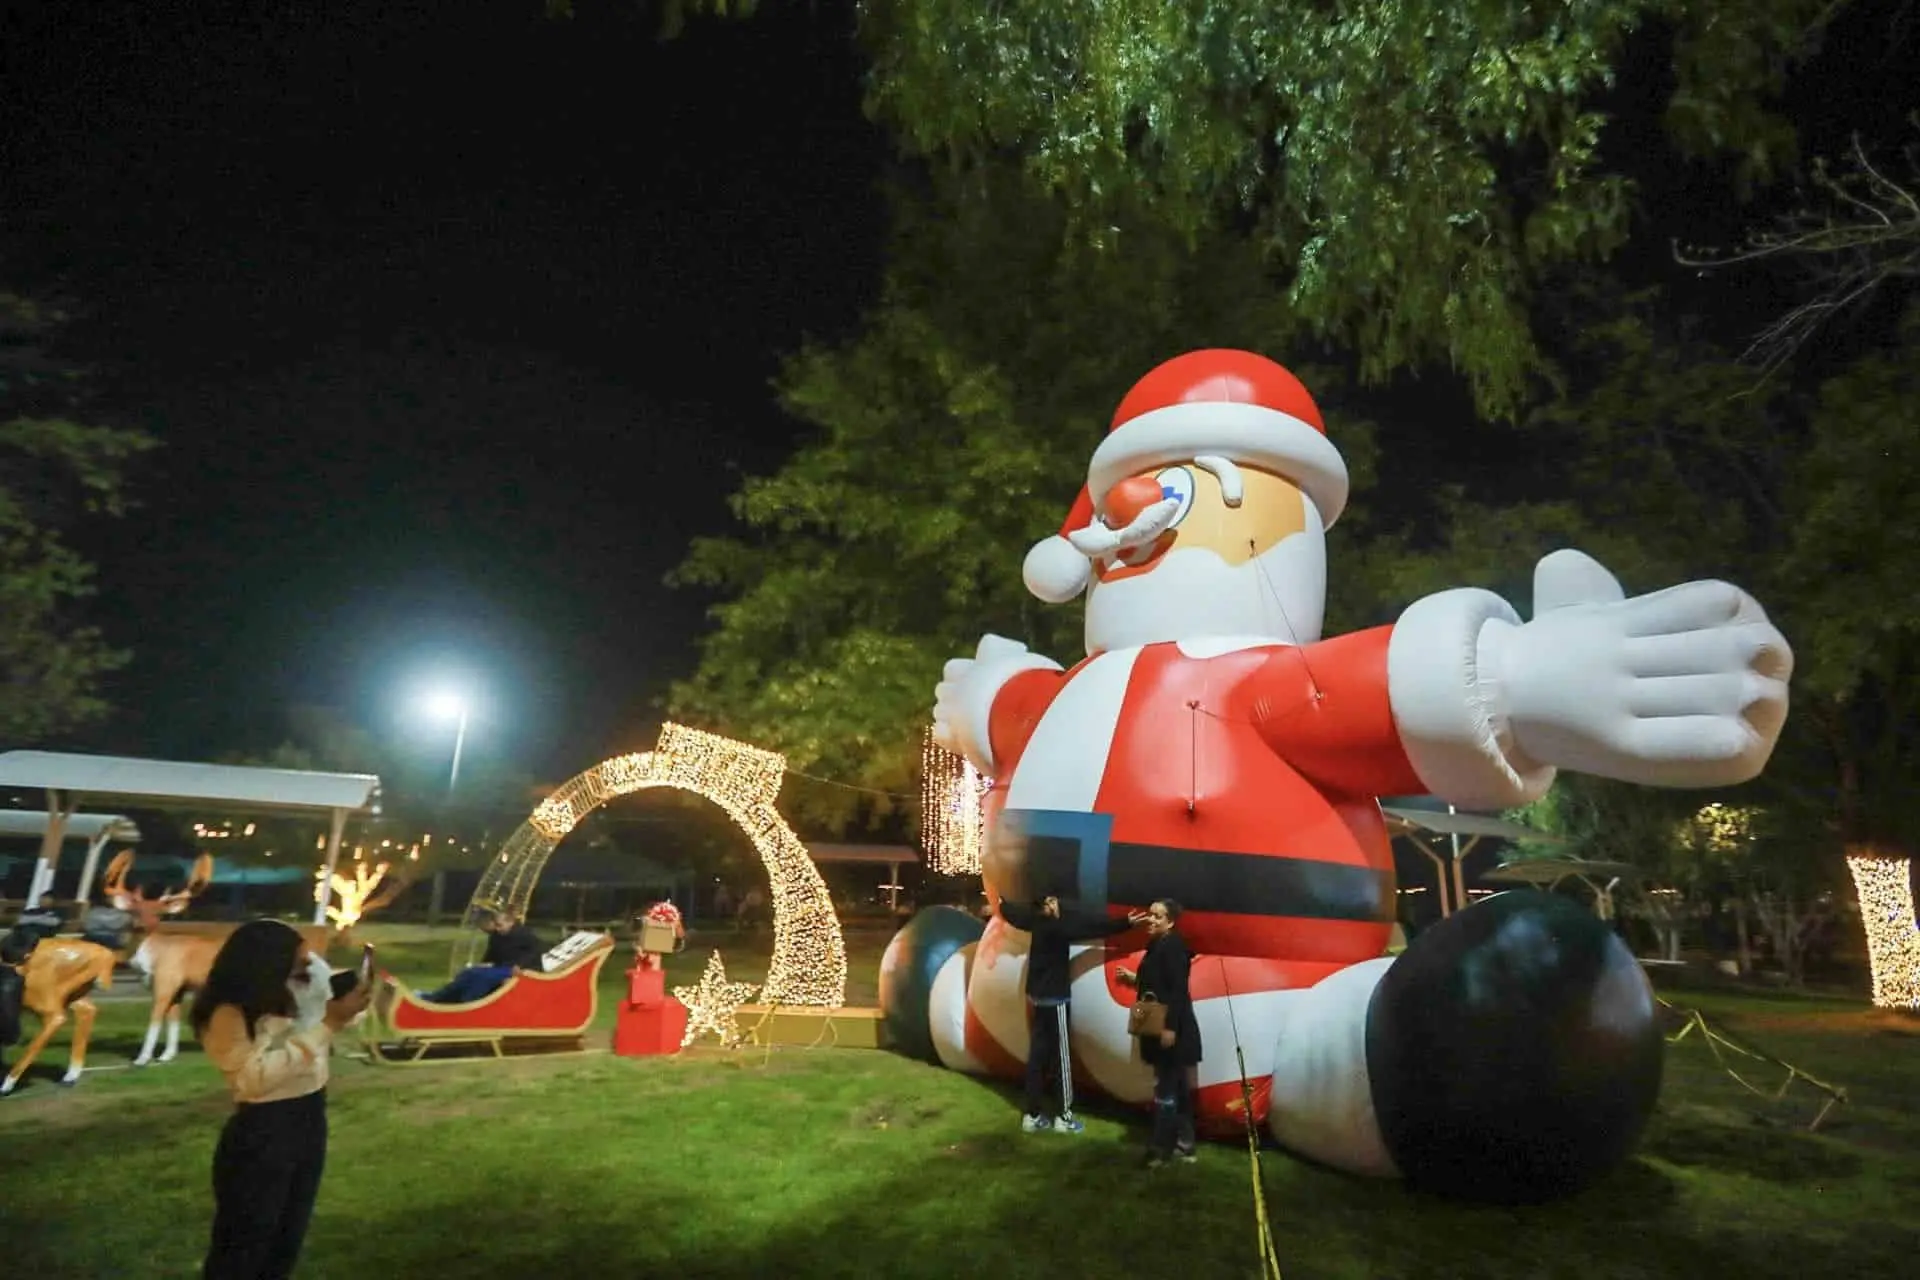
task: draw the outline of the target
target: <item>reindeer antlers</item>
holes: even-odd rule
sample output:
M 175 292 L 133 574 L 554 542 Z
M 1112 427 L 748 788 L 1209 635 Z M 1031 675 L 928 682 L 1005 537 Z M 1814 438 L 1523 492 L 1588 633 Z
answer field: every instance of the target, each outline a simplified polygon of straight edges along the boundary
M 134 855 L 132 849 L 125 849 L 115 856 L 108 866 L 103 883 L 103 894 L 113 901 L 115 906 L 123 910 L 150 903 L 169 914 L 176 914 L 185 910 L 189 902 L 208 887 L 212 880 L 214 863 L 210 854 L 202 853 L 193 863 L 188 882 L 183 888 L 164 892 L 158 899 L 149 899 L 143 889 L 129 889 L 125 881 L 133 865 Z
M 131 897 L 126 888 L 125 879 L 132 866 L 133 860 L 133 850 L 124 849 L 112 859 L 107 869 L 103 882 L 103 895 L 114 901 L 115 906 L 125 910 L 127 905 L 119 900 Z

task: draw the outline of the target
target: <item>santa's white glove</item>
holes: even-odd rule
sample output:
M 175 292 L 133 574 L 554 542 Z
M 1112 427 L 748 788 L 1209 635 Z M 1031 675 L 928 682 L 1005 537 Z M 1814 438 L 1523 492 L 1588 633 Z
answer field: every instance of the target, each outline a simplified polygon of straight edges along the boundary
M 1793 659 L 1787 642 L 1751 596 L 1726 582 L 1701 580 L 1628 600 L 1614 575 L 1583 553 L 1568 550 L 1544 557 L 1535 568 L 1535 619 L 1522 625 L 1490 620 L 1479 633 L 1476 665 L 1497 724 L 1505 723 L 1517 759 L 1645 785 L 1709 788 L 1747 781 L 1763 769 L 1784 724 Z
M 957 658 L 945 663 L 942 680 L 935 688 L 933 739 L 939 746 L 965 756 L 980 772 L 991 775 L 995 772 L 989 733 L 993 697 L 1012 677 L 1030 669 L 1061 670 L 1058 664 L 1032 652 L 1020 642 L 989 634 L 980 639 L 974 658 Z
M 304 1029 L 320 1022 L 332 997 L 330 986 L 331 968 L 323 956 L 315 953 L 308 957 L 308 982 L 288 982 L 289 990 L 293 993 L 295 1008 L 294 1022 L 297 1029 Z

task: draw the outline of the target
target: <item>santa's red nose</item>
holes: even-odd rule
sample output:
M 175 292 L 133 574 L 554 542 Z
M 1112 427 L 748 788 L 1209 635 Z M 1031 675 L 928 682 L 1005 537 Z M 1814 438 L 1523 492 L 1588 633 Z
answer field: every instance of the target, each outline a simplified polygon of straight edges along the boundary
M 1149 476 L 1134 476 L 1118 483 L 1108 494 L 1104 504 L 1106 512 L 1105 519 L 1110 528 L 1123 531 L 1148 507 L 1160 501 L 1164 495 L 1159 480 Z

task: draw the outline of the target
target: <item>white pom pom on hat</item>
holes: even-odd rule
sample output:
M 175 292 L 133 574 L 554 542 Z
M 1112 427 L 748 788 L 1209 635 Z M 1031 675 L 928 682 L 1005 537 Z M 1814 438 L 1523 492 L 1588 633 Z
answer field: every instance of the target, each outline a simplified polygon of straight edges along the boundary
M 1022 574 L 1030 592 L 1047 603 L 1063 603 L 1082 593 L 1093 580 L 1093 564 L 1065 536 L 1092 523 L 1100 500 L 1119 481 L 1158 465 L 1214 454 L 1286 475 L 1308 495 L 1328 528 L 1338 519 L 1348 497 L 1348 476 L 1342 457 L 1326 436 L 1322 418 L 1306 387 L 1284 367 L 1256 353 L 1229 349 L 1205 349 L 1184 354 L 1162 363 L 1136 383 L 1115 412 L 1109 433 L 1092 456 L 1087 481 L 1059 533 L 1031 547 Z

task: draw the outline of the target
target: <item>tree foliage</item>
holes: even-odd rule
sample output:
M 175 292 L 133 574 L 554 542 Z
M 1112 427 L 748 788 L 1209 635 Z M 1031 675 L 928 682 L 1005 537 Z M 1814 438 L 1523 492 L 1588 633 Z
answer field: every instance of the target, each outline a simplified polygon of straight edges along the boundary
M 77 371 L 50 356 L 44 344 L 61 317 L 59 311 L 18 295 L 0 292 L 0 741 L 12 745 L 49 740 L 101 717 L 107 709 L 99 690 L 102 677 L 125 664 L 128 654 L 111 646 L 99 629 L 76 619 L 75 604 L 93 593 L 93 567 L 69 540 L 74 526 L 83 519 L 119 515 L 125 508 L 126 465 L 155 442 L 141 433 L 83 424 L 71 416 L 80 409 L 82 384 Z
M 1735 156 L 1751 175 L 1768 176 L 1792 157 L 1793 133 L 1763 105 L 1831 10 L 1824 0 L 1772 0 L 1751 4 L 1574 0 L 1546 7 L 1521 0 L 1276 6 L 1253 0 L 1051 0 L 876 0 L 864 8 L 863 37 L 873 60 L 870 106 L 917 152 L 973 163 L 1012 150 L 1045 186 L 1064 195 L 1090 231 L 1104 228 L 1114 203 L 1145 197 L 1169 224 L 1191 234 L 1226 222 L 1249 228 L 1283 283 L 1298 332 L 1357 350 L 1366 376 L 1443 362 L 1464 373 L 1483 409 L 1503 413 L 1522 405 L 1537 366 L 1527 309 L 1543 268 L 1605 256 L 1629 230 L 1629 185 L 1598 160 L 1605 115 L 1595 105 L 1630 53 L 1668 59 L 1676 82 L 1666 117 L 1675 141 L 1693 153 Z

